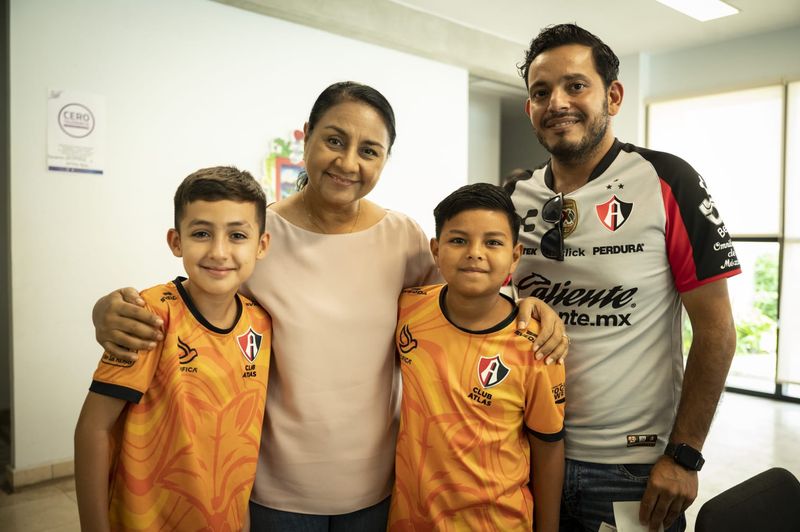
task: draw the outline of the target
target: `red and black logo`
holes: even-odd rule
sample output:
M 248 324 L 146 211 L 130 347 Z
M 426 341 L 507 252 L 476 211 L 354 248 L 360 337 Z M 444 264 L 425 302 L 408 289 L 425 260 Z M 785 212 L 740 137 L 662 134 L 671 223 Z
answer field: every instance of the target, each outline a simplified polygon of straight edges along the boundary
M 633 203 L 627 203 L 622 201 L 615 195 L 606 202 L 595 206 L 598 217 L 601 223 L 608 229 L 613 232 L 620 228 L 630 216 L 633 207 Z
M 499 354 L 492 357 L 480 357 L 477 368 L 478 374 L 478 379 L 483 388 L 490 388 L 499 384 L 509 375 L 510 369 L 503 363 Z
M 257 356 L 259 352 L 262 339 L 262 335 L 257 333 L 250 327 L 247 332 L 237 337 L 237 342 L 243 355 L 248 361 L 253 362 Z

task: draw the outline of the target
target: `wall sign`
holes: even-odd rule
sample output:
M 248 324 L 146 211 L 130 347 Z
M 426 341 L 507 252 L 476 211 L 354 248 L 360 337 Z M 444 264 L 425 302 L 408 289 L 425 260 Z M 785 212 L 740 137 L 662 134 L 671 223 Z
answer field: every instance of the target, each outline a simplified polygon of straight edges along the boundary
M 105 114 L 105 98 L 97 95 L 63 90 L 50 90 L 48 97 L 48 115 L 47 132 L 48 136 L 47 153 L 47 165 L 49 171 L 103 174 L 104 164 L 104 148 L 106 119 Z

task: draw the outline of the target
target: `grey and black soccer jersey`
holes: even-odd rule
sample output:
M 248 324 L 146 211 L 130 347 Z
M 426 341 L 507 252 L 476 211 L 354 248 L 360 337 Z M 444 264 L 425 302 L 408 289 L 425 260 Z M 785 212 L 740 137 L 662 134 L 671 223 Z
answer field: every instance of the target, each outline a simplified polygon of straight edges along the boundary
M 571 397 L 566 409 L 566 457 L 596 463 L 653 463 L 664 450 L 678 404 L 683 374 L 680 293 L 741 272 L 729 235 L 700 176 L 681 158 L 616 141 L 584 186 L 564 196 L 562 216 L 565 258 L 562 262 L 542 257 L 540 247 L 543 234 L 554 226 L 541 218 L 541 207 L 555 195 L 550 165 L 535 171 L 531 178 L 511 184 L 513 201 L 523 221 L 520 240 L 524 247 L 522 260 L 513 277 L 520 296 L 534 295 L 551 305 L 564 318 L 572 343 L 567 361 L 567 388 Z

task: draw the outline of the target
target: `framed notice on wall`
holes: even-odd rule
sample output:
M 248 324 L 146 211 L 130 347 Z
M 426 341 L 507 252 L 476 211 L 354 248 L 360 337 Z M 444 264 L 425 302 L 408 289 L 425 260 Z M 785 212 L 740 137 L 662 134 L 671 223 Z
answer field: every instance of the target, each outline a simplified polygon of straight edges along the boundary
M 97 95 L 72 91 L 51 89 L 48 94 L 47 125 L 48 142 L 47 147 L 47 166 L 49 171 L 58 172 L 70 172 L 96 174 L 103 174 L 104 164 L 104 152 L 106 117 L 105 112 L 105 98 Z

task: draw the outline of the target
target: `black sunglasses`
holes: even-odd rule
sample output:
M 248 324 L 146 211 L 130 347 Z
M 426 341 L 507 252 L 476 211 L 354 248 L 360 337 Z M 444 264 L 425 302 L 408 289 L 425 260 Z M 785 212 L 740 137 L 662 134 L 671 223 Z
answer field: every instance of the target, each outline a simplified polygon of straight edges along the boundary
M 556 225 L 554 227 L 545 232 L 542 238 L 540 246 L 542 255 L 547 258 L 559 261 L 564 261 L 564 255 L 563 222 L 562 220 L 563 195 L 560 193 L 547 201 L 542 208 L 541 215 L 544 221 Z

